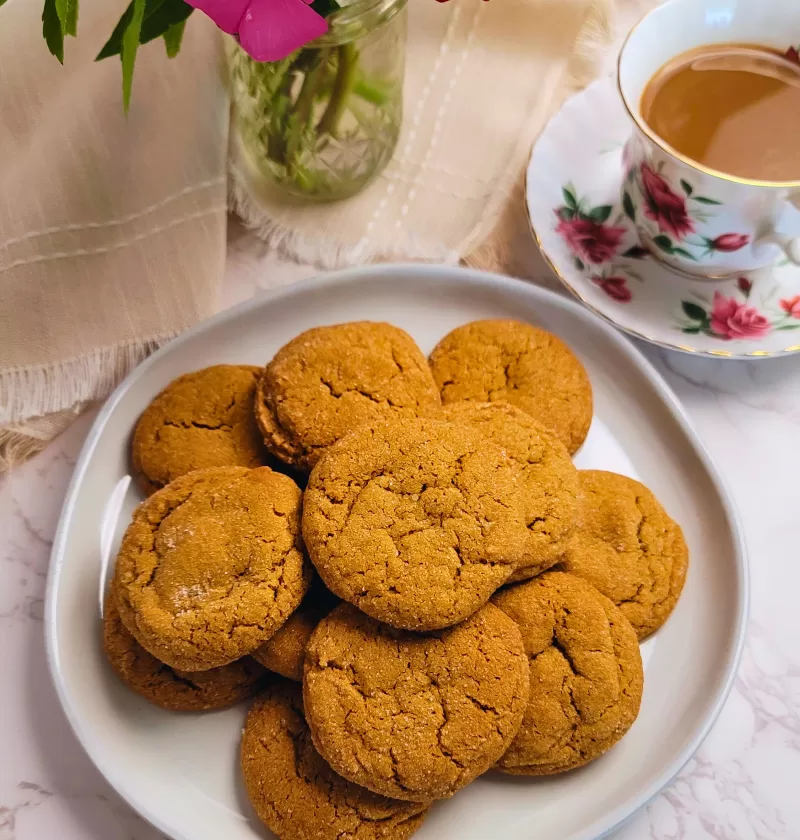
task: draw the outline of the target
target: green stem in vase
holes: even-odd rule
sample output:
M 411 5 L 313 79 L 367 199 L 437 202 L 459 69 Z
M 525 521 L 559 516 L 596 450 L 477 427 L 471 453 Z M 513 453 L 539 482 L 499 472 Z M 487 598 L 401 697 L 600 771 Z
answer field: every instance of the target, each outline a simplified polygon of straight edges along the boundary
M 336 137 L 338 133 L 340 122 L 346 108 L 348 98 L 355 84 L 358 62 L 358 54 L 354 43 L 349 43 L 337 47 L 337 71 L 329 102 L 320 120 L 318 127 L 318 132 Z
M 389 98 L 389 93 L 387 87 L 382 81 L 360 78 L 356 82 L 353 88 L 353 93 L 362 99 L 377 107 L 381 107 L 385 106 Z
M 290 163 L 301 153 L 304 139 L 308 139 L 312 132 L 313 106 L 325 76 L 329 52 L 325 50 L 319 52 L 313 66 L 307 70 L 299 93 L 288 122 L 287 153 Z
M 272 97 L 264 102 L 264 107 L 269 113 L 269 131 L 267 145 L 267 155 L 279 164 L 286 164 L 286 124 L 292 105 L 291 90 L 294 79 L 294 74 L 288 65 L 281 76 L 279 84 L 275 87 L 276 91 Z

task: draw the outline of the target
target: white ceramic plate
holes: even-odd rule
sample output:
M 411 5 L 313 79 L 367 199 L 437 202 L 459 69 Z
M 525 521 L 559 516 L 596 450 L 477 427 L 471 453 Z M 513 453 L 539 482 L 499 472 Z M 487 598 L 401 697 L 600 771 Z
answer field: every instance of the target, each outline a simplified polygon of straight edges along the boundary
M 733 505 L 706 452 L 668 386 L 626 339 L 573 302 L 522 282 L 460 269 L 417 265 L 377 267 L 339 273 L 292 286 L 226 312 L 186 333 L 145 362 L 118 388 L 97 419 L 78 462 L 55 539 L 47 596 L 46 631 L 51 671 L 66 714 L 88 754 L 117 791 L 144 817 L 175 840 L 253 840 L 267 836 L 245 801 L 238 773 L 238 745 L 245 708 L 194 716 L 161 711 L 130 693 L 111 672 L 102 655 L 97 593 L 106 518 L 114 533 L 114 548 L 139 497 L 135 490 L 120 485 L 127 477 L 129 437 L 140 411 L 165 385 L 181 373 L 219 362 L 262 364 L 287 340 L 311 326 L 360 319 L 387 320 L 409 331 L 427 353 L 448 330 L 477 318 L 502 317 L 528 320 L 556 332 L 579 354 L 591 375 L 597 413 L 587 442 L 576 457 L 579 467 L 611 469 L 637 477 L 649 485 L 684 528 L 692 555 L 686 588 L 673 617 L 643 648 L 646 670 L 643 706 L 637 722 L 621 743 L 589 767 L 561 776 L 537 780 L 489 774 L 449 801 L 436 804 L 418 836 L 422 840 L 501 838 L 505 839 L 594 840 L 622 822 L 672 779 L 706 735 L 730 688 L 742 643 L 748 596 L 743 542 Z

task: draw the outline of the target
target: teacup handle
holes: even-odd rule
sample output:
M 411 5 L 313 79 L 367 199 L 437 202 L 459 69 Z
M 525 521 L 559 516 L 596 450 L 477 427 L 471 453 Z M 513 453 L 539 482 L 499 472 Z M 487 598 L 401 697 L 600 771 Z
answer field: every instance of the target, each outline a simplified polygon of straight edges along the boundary
M 759 245 L 764 245 L 773 244 L 778 246 L 784 253 L 787 259 L 800 266 L 800 235 L 783 235 L 774 230 L 769 233 L 757 239 L 754 244 Z M 800 213 L 800 191 L 786 194 L 785 200 Z

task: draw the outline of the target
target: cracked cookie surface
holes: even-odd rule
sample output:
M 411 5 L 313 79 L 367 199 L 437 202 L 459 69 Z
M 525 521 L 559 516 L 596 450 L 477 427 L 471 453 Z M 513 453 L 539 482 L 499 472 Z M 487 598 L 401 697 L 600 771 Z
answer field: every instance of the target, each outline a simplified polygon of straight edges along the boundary
M 592 390 L 585 368 L 568 347 L 555 335 L 522 322 L 510 320 L 484 320 L 470 323 L 456 329 L 442 339 L 430 355 L 430 366 L 444 404 L 464 400 L 484 402 L 503 401 L 517 406 L 555 433 L 572 455 L 579 448 L 588 434 L 593 412 Z
M 106 656 L 117 675 L 130 689 L 156 706 L 173 711 L 203 711 L 224 708 L 252 696 L 266 682 L 268 675 L 261 665 L 249 657 L 245 657 L 228 665 L 202 672 L 186 672 L 173 669 L 158 660 L 142 648 L 125 627 L 120 618 L 112 588 L 106 599 L 103 620 L 103 639 Z
M 124 536 L 117 560 L 114 583 L 119 611 L 125 626 L 145 649 L 172 668 L 195 672 L 225 665 L 251 652 L 278 630 L 300 603 L 309 584 L 310 569 L 304 561 L 300 531 L 301 492 L 292 480 L 265 467 L 253 469 L 230 467 L 197 471 L 180 478 L 147 499 L 138 507 Z
M 265 369 L 259 383 L 256 414 L 267 448 L 281 460 L 302 470 L 310 470 L 327 447 L 360 425 L 394 417 L 414 417 L 440 405 L 440 397 L 423 354 L 407 333 L 387 323 L 355 322 L 307 330 L 282 347 Z
M 271 686 L 257 699 L 249 713 L 242 737 L 240 759 L 248 797 L 262 822 L 282 840 L 406 840 L 420 827 L 429 804 L 394 800 L 374 793 L 350 782 L 335 773 L 316 751 L 304 716 L 300 685 L 281 682 Z
M 268 640 L 252 652 L 251 656 L 269 670 L 293 681 L 301 682 L 303 677 L 303 666 L 306 648 L 313 631 L 322 619 L 339 603 L 339 599 L 327 590 L 315 574 L 310 587 L 303 601 L 282 627 Z
M 489 604 L 454 628 L 422 635 L 393 629 L 369 618 L 349 604 L 338 606 L 314 631 L 305 656 L 304 697 L 307 717 L 317 749 L 337 772 L 356 783 L 388 796 L 417 802 L 449 797 L 497 762 L 517 733 L 527 703 L 529 690 L 528 663 L 518 628 L 502 611 Z
M 650 490 L 634 479 L 607 471 L 589 470 L 579 472 L 580 487 L 579 526 L 559 566 L 564 571 L 584 578 L 615 603 L 634 627 L 640 639 L 644 639 L 664 623 L 676 605 L 684 585 L 688 566 L 688 549 L 680 526 L 672 520 Z
M 521 632 L 530 668 L 530 698 L 519 732 L 496 767 L 504 772 L 519 775 L 546 775 L 562 772 L 586 764 L 613 746 L 629 729 L 639 712 L 643 685 L 642 663 L 635 631 L 614 604 L 582 579 L 560 572 L 546 572 L 541 576 L 498 593 L 492 601 L 516 623 Z
M 331 591 L 373 617 L 394 626 L 414 630 L 432 630 L 452 625 L 472 614 L 500 587 L 517 567 L 524 565 L 528 531 L 519 501 L 520 477 L 506 453 L 474 428 L 439 420 L 416 418 L 360 428 L 330 448 L 313 470 L 304 496 L 303 534 L 308 552 L 324 583 Z
M 508 581 L 516 581 L 532 577 L 553 566 L 562 556 L 573 533 L 577 509 L 578 473 L 564 446 L 554 434 L 519 408 L 503 402 L 485 403 L 461 401 L 444 406 L 442 412 L 443 419 L 475 427 L 492 441 L 505 449 L 519 473 L 524 490 L 519 493 L 528 532 L 525 566 L 514 572 Z
M 188 472 L 198 469 L 229 466 L 256 467 L 265 463 L 268 457 L 254 414 L 256 387 L 261 368 L 242 365 L 218 365 L 183 375 L 167 386 L 147 407 L 137 423 L 133 438 L 131 452 L 133 471 L 141 488 L 149 494 Z

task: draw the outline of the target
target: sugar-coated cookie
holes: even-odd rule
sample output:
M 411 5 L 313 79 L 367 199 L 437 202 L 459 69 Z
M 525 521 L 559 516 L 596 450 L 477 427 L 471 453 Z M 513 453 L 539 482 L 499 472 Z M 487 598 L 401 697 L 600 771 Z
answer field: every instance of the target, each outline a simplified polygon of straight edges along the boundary
M 555 335 L 526 323 L 512 320 L 487 320 L 470 323 L 456 329 L 442 339 L 431 354 L 430 365 L 444 404 L 464 400 L 486 402 L 503 401 L 517 406 L 547 427 L 553 430 L 572 455 L 586 439 L 592 418 L 593 405 L 591 384 L 584 367 L 572 351 Z
M 643 668 L 636 634 L 629 622 L 612 602 L 583 580 L 562 572 L 547 572 L 539 577 L 497 593 L 492 600 L 520 629 L 530 667 L 530 698 L 519 732 L 496 766 L 504 772 L 520 775 L 547 775 L 569 770 L 589 762 L 613 746 L 629 729 L 638 715 L 643 687 Z
M 231 467 L 196 471 L 178 479 L 140 504 L 124 536 L 117 560 L 114 582 L 118 605 L 123 622 L 139 643 L 155 657 L 174 668 L 187 671 L 204 670 L 225 665 L 251 652 L 279 629 L 301 602 L 309 583 L 310 569 L 304 559 L 300 534 L 301 492 L 291 479 L 265 467 L 253 469 Z
M 424 356 L 410 336 L 402 330 L 387 323 L 355 322 L 311 329 L 301 334 L 282 347 L 265 369 L 259 383 L 256 414 L 267 448 L 281 460 L 301 470 L 309 471 L 327 447 L 363 423 L 424 414 L 441 404 L 439 394 Z
M 390 797 L 423 802 L 450 796 L 497 762 L 517 732 L 529 698 L 528 663 L 518 628 L 502 611 L 489 604 L 458 626 L 434 633 L 420 634 L 396 630 L 372 620 L 347 603 L 336 608 L 314 631 L 306 652 L 304 690 L 306 714 L 317 749 L 338 773 L 358 784 Z

